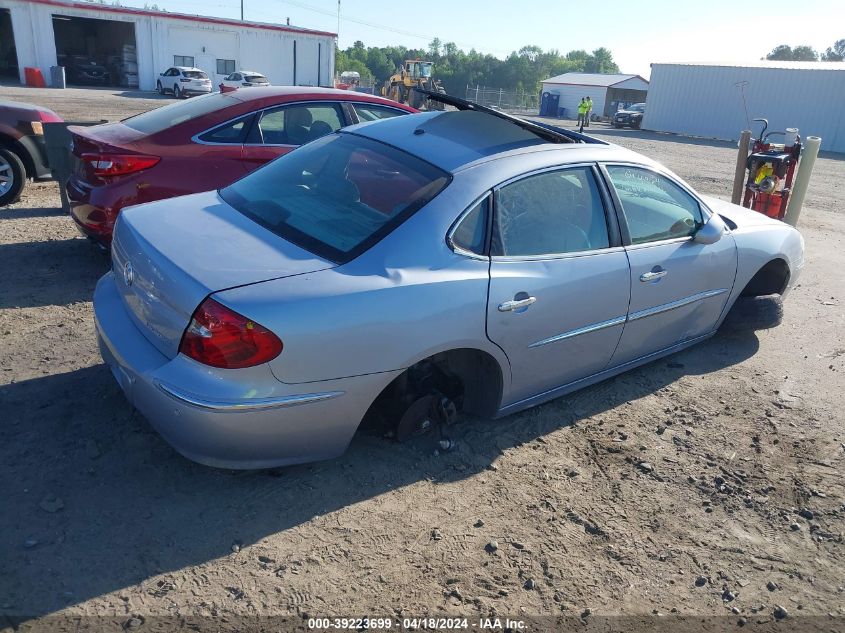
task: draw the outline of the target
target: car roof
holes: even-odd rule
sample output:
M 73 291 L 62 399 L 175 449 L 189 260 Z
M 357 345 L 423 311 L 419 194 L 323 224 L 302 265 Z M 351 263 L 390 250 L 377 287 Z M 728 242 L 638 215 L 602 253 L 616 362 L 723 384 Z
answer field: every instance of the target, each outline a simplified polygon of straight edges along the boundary
M 535 152 L 558 152 L 554 159 L 562 163 L 602 160 L 617 160 L 647 162 L 643 157 L 615 145 L 603 143 L 553 143 L 507 120 L 482 112 L 465 110 L 461 111 L 429 112 L 360 124 L 346 128 L 341 132 L 364 136 L 393 146 L 408 152 L 446 171 L 454 173 L 486 161 Z
M 170 68 L 175 68 L 181 71 L 196 71 L 205 72 L 202 69 L 194 67 L 189 67 L 175 66 Z
M 266 100 L 273 102 L 280 97 L 291 97 L 291 100 L 329 100 L 334 99 L 344 101 L 359 101 L 391 106 L 410 112 L 415 112 L 415 110 L 406 105 L 401 104 L 382 97 L 353 91 L 328 88 L 301 86 L 257 86 L 244 91 L 238 90 L 226 93 L 230 98 L 245 102 L 250 102 Z
M 257 71 L 240 69 L 241 70 L 235 71 L 242 74 L 252 74 L 259 75 L 263 76 L 263 73 Z

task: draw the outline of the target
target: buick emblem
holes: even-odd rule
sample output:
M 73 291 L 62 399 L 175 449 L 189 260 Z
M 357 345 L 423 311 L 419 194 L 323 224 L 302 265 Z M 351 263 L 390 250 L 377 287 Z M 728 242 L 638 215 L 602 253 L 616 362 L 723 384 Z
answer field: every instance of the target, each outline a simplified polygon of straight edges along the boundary
M 123 271 L 123 275 L 124 281 L 127 286 L 131 286 L 135 280 L 135 276 L 134 269 L 131 262 L 127 262 L 124 266 Z

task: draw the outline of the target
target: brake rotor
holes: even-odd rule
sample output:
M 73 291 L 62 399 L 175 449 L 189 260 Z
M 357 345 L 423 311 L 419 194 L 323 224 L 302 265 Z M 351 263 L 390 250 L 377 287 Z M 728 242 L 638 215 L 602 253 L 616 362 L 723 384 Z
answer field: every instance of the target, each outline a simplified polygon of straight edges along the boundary
M 435 426 L 435 422 L 432 415 L 432 409 L 433 395 L 429 394 L 420 398 L 413 402 L 405 412 L 399 422 L 396 429 L 396 440 L 400 442 L 404 442 L 412 438 L 424 435 L 432 430 Z

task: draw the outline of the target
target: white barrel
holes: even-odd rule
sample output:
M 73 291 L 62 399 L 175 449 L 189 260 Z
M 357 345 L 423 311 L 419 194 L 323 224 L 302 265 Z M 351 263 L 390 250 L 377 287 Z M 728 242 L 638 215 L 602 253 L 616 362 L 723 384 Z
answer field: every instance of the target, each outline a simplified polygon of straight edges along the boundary
M 783 221 L 793 226 L 797 225 L 807 191 L 814 164 L 817 158 L 822 138 L 814 136 L 808 136 L 805 141 L 797 173 L 795 178 Z

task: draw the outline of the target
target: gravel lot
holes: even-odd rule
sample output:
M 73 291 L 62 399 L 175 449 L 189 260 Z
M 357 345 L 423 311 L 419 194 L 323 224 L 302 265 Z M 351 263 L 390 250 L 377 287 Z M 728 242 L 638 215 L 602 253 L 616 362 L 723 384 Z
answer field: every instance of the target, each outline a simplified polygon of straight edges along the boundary
M 18 204 L 0 211 L 0 565 L 0 631 L 22 618 L 49 615 L 108 615 L 119 624 L 153 616 L 360 615 L 575 616 L 682 614 L 768 621 L 779 604 L 793 617 L 845 613 L 843 532 L 845 528 L 843 377 L 845 370 L 845 156 L 827 155 L 818 162 L 801 222 L 807 248 L 807 269 L 787 302 L 783 326 L 755 333 L 721 333 L 702 345 L 541 407 L 498 421 L 467 421 L 456 428 L 457 451 L 435 457 L 428 443 L 398 446 L 378 437 L 360 433 L 345 456 L 333 461 L 266 472 L 230 472 L 198 466 L 179 456 L 129 407 L 96 350 L 91 309 L 92 290 L 109 261 L 82 238 L 62 211 L 55 183 L 32 184 Z M 706 194 L 729 197 L 736 150 L 731 144 L 595 126 L 590 133 L 657 158 Z M 118 119 L 168 101 L 147 93 L 72 89 L 57 91 L 2 87 L 0 96 L 51 106 L 67 119 Z

